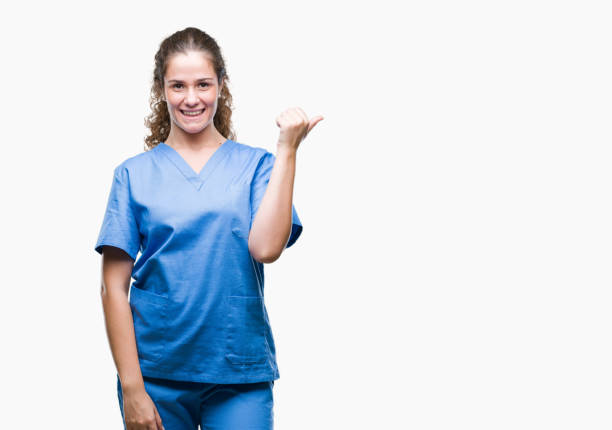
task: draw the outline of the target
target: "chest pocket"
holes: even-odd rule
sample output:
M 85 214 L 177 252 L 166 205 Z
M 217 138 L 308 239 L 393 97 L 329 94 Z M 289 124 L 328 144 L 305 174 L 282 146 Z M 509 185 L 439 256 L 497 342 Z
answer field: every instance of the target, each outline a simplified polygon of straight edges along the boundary
M 232 364 L 243 365 L 263 363 L 267 360 L 269 355 L 266 335 L 266 323 L 264 317 L 264 302 L 262 297 L 256 296 L 226 296 L 228 312 L 227 339 L 227 348 L 226 357 Z

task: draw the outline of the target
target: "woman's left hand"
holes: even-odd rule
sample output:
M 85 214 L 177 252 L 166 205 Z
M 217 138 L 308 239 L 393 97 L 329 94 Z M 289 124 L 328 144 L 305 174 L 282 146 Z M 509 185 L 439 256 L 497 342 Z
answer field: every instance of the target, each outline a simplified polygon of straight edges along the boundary
M 324 118 L 321 116 L 317 116 L 309 120 L 305 112 L 301 108 L 297 107 L 288 109 L 281 113 L 276 119 L 276 124 L 281 129 L 277 146 L 295 150 L 316 124 Z

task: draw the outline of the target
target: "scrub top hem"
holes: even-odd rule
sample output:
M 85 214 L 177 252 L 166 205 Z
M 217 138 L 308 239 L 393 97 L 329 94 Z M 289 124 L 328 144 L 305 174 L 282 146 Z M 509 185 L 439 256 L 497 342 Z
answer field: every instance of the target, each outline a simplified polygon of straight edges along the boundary
M 140 358 L 141 375 L 145 376 L 180 381 L 225 384 L 248 383 L 265 382 L 279 379 L 280 375 L 278 371 L 272 372 L 263 372 L 251 375 L 246 375 L 242 376 L 234 374 L 230 377 L 210 376 L 198 376 L 191 372 L 179 372 L 175 371 L 171 372 L 160 370 L 157 368 L 153 368 L 147 367 L 146 362 Z

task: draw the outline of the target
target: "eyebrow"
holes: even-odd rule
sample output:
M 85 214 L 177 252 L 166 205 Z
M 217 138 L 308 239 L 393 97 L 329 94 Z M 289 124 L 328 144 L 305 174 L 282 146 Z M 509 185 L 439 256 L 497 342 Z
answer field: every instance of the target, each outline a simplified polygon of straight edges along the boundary
M 206 78 L 202 78 L 195 80 L 198 81 L 213 80 L 213 78 L 207 77 Z M 171 82 L 176 82 L 183 83 L 183 81 L 181 80 L 176 79 L 172 79 L 167 81 L 170 83 Z

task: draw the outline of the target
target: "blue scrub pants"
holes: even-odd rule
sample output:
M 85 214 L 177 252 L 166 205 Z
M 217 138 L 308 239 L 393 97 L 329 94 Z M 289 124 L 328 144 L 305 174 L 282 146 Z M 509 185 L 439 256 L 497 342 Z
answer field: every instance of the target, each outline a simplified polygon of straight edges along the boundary
M 199 425 L 202 430 L 273 430 L 273 391 L 274 381 L 268 381 L 255 383 L 221 384 L 179 381 L 143 376 L 146 391 L 153 401 L 157 409 L 166 430 L 197 430 Z M 117 387 L 120 409 L 125 428 L 121 382 L 117 374 Z

